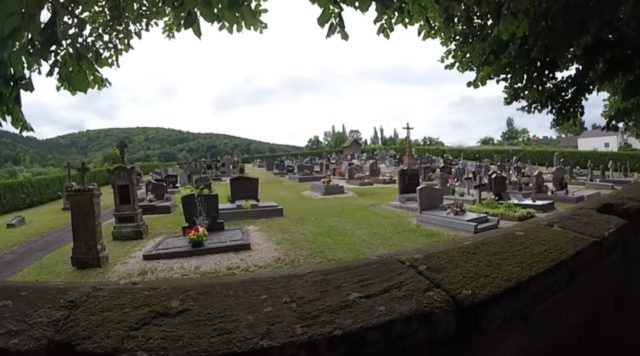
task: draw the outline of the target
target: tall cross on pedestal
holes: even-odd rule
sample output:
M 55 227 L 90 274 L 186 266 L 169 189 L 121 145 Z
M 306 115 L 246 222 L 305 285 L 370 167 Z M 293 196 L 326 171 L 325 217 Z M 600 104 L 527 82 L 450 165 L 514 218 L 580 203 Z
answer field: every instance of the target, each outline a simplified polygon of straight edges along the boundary
M 121 161 L 122 164 L 126 164 L 126 150 L 128 147 L 127 143 L 123 140 L 121 140 L 116 147 L 117 147 Z
M 68 161 L 65 167 L 67 170 L 67 180 L 70 181 L 71 181 L 71 169 L 73 168 L 70 163 L 69 161 Z
M 415 128 L 410 127 L 408 122 L 406 126 L 407 127 L 401 128 L 407 131 L 406 139 L 409 140 L 410 140 L 410 130 L 412 130 Z
M 80 167 L 77 170 L 79 174 L 79 186 L 85 188 L 87 187 L 86 179 L 86 175 L 90 170 L 90 168 L 86 166 L 85 162 L 82 162 Z

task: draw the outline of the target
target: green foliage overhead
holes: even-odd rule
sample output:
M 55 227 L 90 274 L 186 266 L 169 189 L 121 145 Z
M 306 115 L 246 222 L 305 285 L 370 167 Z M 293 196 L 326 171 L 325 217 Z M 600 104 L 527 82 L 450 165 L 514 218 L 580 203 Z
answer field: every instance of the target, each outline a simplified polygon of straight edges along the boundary
M 30 167 L 37 166 L 50 166 L 63 167 L 69 160 L 75 165 L 82 160 L 100 165 L 111 165 L 120 161 L 114 146 L 124 138 L 128 143 L 127 157 L 129 162 L 174 162 L 178 159 L 197 159 L 230 156 L 237 153 L 244 155 L 297 151 L 300 147 L 267 143 L 228 135 L 204 133 L 194 133 L 162 128 L 115 128 L 108 129 L 92 130 L 74 133 L 43 140 L 23 136 L 0 130 L 0 144 L 3 148 L 0 152 L 0 167 L 5 165 Z
M 505 104 L 522 103 L 521 109 L 529 113 L 546 112 L 554 117 L 554 128 L 583 116 L 585 99 L 592 93 L 607 92 L 604 114 L 609 129 L 622 122 L 639 133 L 640 119 L 640 56 L 637 45 L 640 41 L 640 3 L 628 0 L 557 1 L 405 0 L 309 0 L 319 8 L 318 25 L 327 29 L 327 37 L 338 35 L 344 40 L 348 39 L 343 13 L 347 6 L 361 12 L 376 11 L 377 34 L 389 38 L 396 27 L 414 26 L 422 39 L 437 39 L 446 49 L 442 59 L 446 68 L 476 74 L 468 85 L 477 89 L 491 81 L 504 84 Z M 244 30 L 263 31 L 268 26 L 260 19 L 266 11 L 261 0 L 147 0 L 125 1 L 83 0 L 0 0 L 0 122 L 8 122 L 21 131 L 33 130 L 22 113 L 21 93 L 34 91 L 33 74 L 42 72 L 56 79 L 59 89 L 74 93 L 107 87 L 110 83 L 101 73 L 102 68 L 116 67 L 121 55 L 131 49 L 131 41 L 157 25 L 169 39 L 182 30 L 190 30 L 200 38 L 202 21 L 232 33 Z

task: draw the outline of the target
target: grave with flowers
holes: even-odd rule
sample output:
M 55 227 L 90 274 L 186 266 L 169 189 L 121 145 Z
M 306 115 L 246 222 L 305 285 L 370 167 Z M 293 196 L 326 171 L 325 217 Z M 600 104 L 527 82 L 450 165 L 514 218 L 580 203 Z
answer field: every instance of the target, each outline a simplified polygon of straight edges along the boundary
M 167 236 L 162 238 L 143 254 L 143 260 L 153 260 L 195 256 L 233 251 L 250 250 L 251 246 L 247 230 L 240 228 L 225 230 L 224 221 L 219 220 L 219 199 L 217 194 L 200 194 L 194 193 L 182 196 L 182 205 L 184 217 L 186 224 L 182 228 L 182 234 L 178 236 Z

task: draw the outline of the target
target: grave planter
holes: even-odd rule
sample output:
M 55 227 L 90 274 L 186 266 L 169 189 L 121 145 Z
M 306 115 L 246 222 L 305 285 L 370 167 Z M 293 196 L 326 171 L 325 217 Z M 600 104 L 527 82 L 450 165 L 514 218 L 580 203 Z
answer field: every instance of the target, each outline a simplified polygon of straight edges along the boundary
M 193 248 L 199 248 L 204 246 L 204 240 L 200 240 L 198 241 L 194 241 L 190 243 L 190 246 Z

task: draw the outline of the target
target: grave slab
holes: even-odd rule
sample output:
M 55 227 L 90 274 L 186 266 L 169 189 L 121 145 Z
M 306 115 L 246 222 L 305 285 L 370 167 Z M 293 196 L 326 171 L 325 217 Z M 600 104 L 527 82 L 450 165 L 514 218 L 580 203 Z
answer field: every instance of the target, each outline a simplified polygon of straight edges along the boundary
M 204 247 L 192 248 L 183 236 L 170 236 L 163 238 L 155 244 L 143 254 L 143 260 L 154 260 L 178 258 L 237 251 L 250 250 L 251 246 L 247 231 L 246 229 L 232 229 L 223 231 L 211 233 L 204 243 Z
M 587 189 L 600 190 L 612 190 L 614 189 L 614 185 L 613 183 L 599 182 L 585 182 L 585 188 Z
M 346 184 L 354 186 L 373 186 L 374 184 L 373 182 L 366 180 L 351 179 L 346 181 Z
M 310 191 L 323 196 L 345 194 L 344 186 L 337 184 L 330 184 L 316 183 L 312 183 L 310 187 Z
M 142 208 L 143 215 L 151 215 L 170 214 L 174 212 L 177 206 L 177 204 L 173 201 L 160 201 L 156 202 L 140 202 L 138 205 L 141 210 Z
M 256 219 L 280 217 L 283 217 L 283 208 L 274 202 L 261 202 L 254 204 L 253 203 L 251 209 L 245 209 L 242 205 L 242 203 L 227 203 L 219 205 L 219 216 L 220 220 L 229 221 L 251 219 Z
M 417 215 L 417 221 L 424 224 L 430 225 L 434 225 L 469 233 L 475 234 L 494 229 L 498 227 L 500 219 L 483 214 L 479 214 L 468 212 L 462 215 L 447 215 L 447 212 L 442 210 L 434 210 L 430 211 L 424 211 L 418 214 Z
M 288 178 L 290 180 L 299 183 L 318 182 L 322 180 L 325 176 L 317 175 L 302 176 L 300 175 L 289 175 Z

